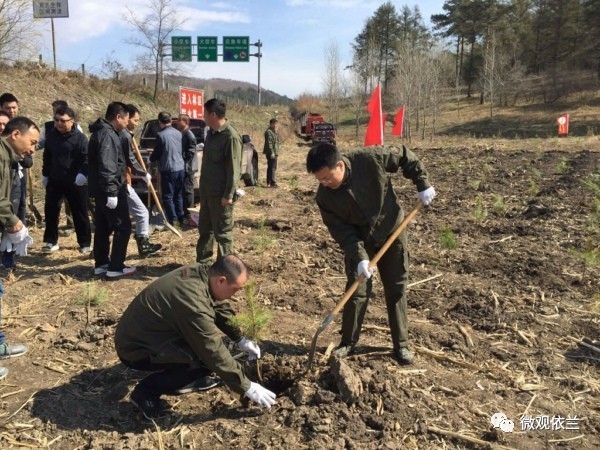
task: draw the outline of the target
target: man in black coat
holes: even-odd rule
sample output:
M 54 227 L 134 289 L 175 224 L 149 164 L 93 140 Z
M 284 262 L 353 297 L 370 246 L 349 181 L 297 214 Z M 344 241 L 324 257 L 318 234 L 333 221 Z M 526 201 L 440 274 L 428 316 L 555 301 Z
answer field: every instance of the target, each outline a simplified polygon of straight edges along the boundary
M 45 244 L 42 248 L 46 251 L 55 251 L 59 249 L 58 242 L 58 227 L 61 204 L 65 198 L 72 213 L 75 228 L 80 252 L 86 254 L 91 253 L 91 232 L 87 206 L 88 198 L 87 183 L 88 161 L 88 139 L 75 125 L 75 113 L 71 108 L 62 106 L 56 110 L 54 117 L 55 126 L 46 133 L 45 148 L 43 155 L 42 176 L 42 186 L 46 188 L 45 203 L 46 226 L 43 240 Z
M 95 214 L 95 233 L 93 251 L 95 262 L 94 275 L 104 275 L 110 279 L 132 274 L 136 271 L 136 267 L 128 267 L 124 264 L 131 231 L 131 225 L 127 200 L 126 163 L 120 136 L 120 132 L 126 127 L 129 116 L 126 105 L 120 102 L 113 102 L 109 104 L 104 118 L 100 118 L 90 126 L 91 136 L 88 149 L 89 177 L 89 189 L 90 195 L 94 196 L 96 205 Z M 113 234 L 112 249 L 110 245 L 110 234 Z

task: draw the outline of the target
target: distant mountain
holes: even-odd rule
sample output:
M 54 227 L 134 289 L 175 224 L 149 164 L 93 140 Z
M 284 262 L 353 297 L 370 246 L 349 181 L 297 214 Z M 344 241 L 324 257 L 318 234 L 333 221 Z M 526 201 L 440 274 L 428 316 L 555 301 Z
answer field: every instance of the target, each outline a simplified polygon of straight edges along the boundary
M 207 97 L 215 96 L 224 99 L 228 103 L 240 103 L 253 105 L 257 104 L 258 88 L 256 84 L 236 80 L 217 78 L 205 79 L 174 75 L 165 75 L 165 81 L 171 86 L 183 86 L 193 88 L 204 89 Z M 286 106 L 294 102 L 290 97 L 280 95 L 272 91 L 262 88 L 261 105 L 265 106 L 274 105 L 284 105 Z

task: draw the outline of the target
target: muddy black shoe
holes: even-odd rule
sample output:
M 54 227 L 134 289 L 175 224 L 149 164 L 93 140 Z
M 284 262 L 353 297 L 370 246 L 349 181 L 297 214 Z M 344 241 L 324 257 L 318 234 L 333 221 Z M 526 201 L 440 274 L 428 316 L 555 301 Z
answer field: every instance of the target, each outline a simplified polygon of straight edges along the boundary
M 179 389 L 166 393 L 166 395 L 180 395 L 195 392 L 207 391 L 211 389 L 216 388 L 222 384 L 221 378 L 209 376 L 205 376 L 195 380 L 191 383 Z
M 143 414 L 146 419 L 151 420 L 158 420 L 167 417 L 172 411 L 171 406 L 165 401 L 159 398 L 160 396 L 150 392 L 139 385 L 133 390 L 130 396 L 130 402 L 138 408 Z
M 142 257 L 144 257 L 156 252 L 162 248 L 162 244 L 156 244 L 150 243 L 148 236 L 140 236 L 135 238 L 137 243 L 139 255 Z
M 354 353 L 354 345 L 348 344 L 346 344 L 342 342 L 338 346 L 332 353 L 335 356 L 339 358 L 344 358 Z
M 408 348 L 404 347 L 398 349 L 394 351 L 394 355 L 398 362 L 403 365 L 409 365 L 413 363 L 414 361 L 414 357 L 412 353 L 410 352 Z

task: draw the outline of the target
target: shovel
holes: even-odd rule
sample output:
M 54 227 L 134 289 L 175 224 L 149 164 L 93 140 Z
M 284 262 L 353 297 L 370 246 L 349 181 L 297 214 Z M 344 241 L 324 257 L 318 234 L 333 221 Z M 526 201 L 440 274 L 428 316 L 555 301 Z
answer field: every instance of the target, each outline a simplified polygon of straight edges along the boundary
M 152 183 L 150 182 L 148 185 L 149 190 L 151 193 L 157 206 L 160 215 L 162 215 L 164 224 L 167 228 L 179 237 L 182 237 L 181 233 L 167 221 L 167 220 L 162 207 Z M 135 153 L 138 160 L 143 170 L 147 170 L 137 144 L 134 138 L 132 136 L 132 142 Z
M 350 287 L 345 293 L 343 297 L 331 312 L 325 318 L 317 330 L 312 340 L 309 355 L 307 373 L 311 368 L 314 358 L 318 336 L 322 333 L 333 320 L 356 290 L 360 283 L 365 280 L 365 275 L 363 273 Z M 424 206 L 420 201 L 416 208 L 407 215 L 396 230 L 392 233 L 384 244 L 369 263 L 369 268 L 374 267 L 391 245 L 395 241 L 411 220 L 415 217 L 419 210 Z

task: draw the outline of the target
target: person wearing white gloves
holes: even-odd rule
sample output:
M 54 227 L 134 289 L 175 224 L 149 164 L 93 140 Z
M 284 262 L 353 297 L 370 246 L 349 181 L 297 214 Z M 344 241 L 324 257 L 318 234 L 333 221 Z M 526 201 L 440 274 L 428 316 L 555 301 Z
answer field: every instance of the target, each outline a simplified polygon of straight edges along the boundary
M 45 138 L 45 146 L 43 154 L 42 175 L 42 186 L 45 190 L 45 201 L 44 210 L 46 223 L 43 240 L 44 244 L 43 251 L 51 252 L 59 250 L 58 240 L 59 234 L 59 222 L 61 206 L 65 199 L 71 212 L 80 252 L 85 255 L 91 253 L 91 230 L 88 207 L 87 173 L 88 169 L 88 139 L 75 125 L 75 112 L 69 106 L 61 106 L 54 112 L 54 127 L 47 131 Z
M 237 343 L 237 347 L 247 353 L 250 358 L 260 358 L 262 352 L 256 343 L 242 336 L 239 329 L 231 325 L 229 320 L 235 313 L 227 301 L 244 286 L 248 277 L 246 266 L 239 258 L 231 254 L 218 259 L 210 268 L 198 263 L 183 266 L 159 278 L 144 289 L 136 296 L 122 315 L 116 329 L 114 339 L 116 351 L 122 363 L 133 369 L 153 372 L 137 384 L 130 396 L 131 402 L 149 419 L 158 419 L 167 416 L 171 407 L 160 397 L 164 395 L 177 395 L 208 390 L 224 383 L 234 391 L 247 397 L 262 407 L 269 408 L 276 403 L 276 395 L 260 385 L 249 380 L 240 364 L 235 360 L 223 342 L 222 333 Z
M 333 353 L 338 357 L 344 357 L 353 353 L 359 338 L 364 317 L 372 289 L 372 276 L 375 269 L 369 262 L 403 220 L 404 214 L 396 196 L 391 180 L 391 175 L 399 172 L 416 186 L 418 199 L 428 206 L 435 196 L 435 190 L 429 183 L 427 171 L 416 155 L 406 147 L 377 147 L 359 150 L 342 156 L 335 145 L 323 143 L 312 147 L 307 156 L 307 171 L 313 174 L 320 184 L 317 191 L 316 200 L 323 220 L 333 238 L 343 250 L 345 255 L 345 270 L 348 288 L 362 275 L 366 283 L 361 283 L 344 307 L 342 321 L 342 340 Z M 406 292 L 408 265 L 408 254 L 406 233 L 404 230 L 380 259 L 377 265 L 384 291 L 395 359 L 402 364 L 411 364 L 414 358 L 408 348 L 408 326 Z
M 135 273 L 137 268 L 125 265 L 128 244 L 131 233 L 131 222 L 129 217 L 128 196 L 126 177 L 126 163 L 120 133 L 127 126 L 129 115 L 126 104 L 119 102 L 113 102 L 108 105 L 104 118 L 100 118 L 90 126 L 91 135 L 88 148 L 88 186 L 89 192 L 95 199 L 95 208 L 94 215 L 95 231 L 93 247 L 93 254 L 95 262 L 94 275 L 99 276 L 104 275 L 109 279 L 114 279 Z M 112 234 L 112 248 L 110 240 Z
M 11 194 L 13 175 L 13 166 L 20 158 L 33 155 L 39 138 L 39 129 L 34 122 L 25 117 L 15 117 L 9 121 L 3 131 L 0 140 L 0 232 L 8 237 L 8 242 L 17 249 L 23 249 L 26 253 L 26 248 L 31 239 L 27 230 L 22 221 L 15 215 L 10 198 Z M 20 356 L 26 353 L 27 347 L 23 345 L 8 344 L 5 340 L 4 333 L 0 331 L 0 360 Z M 8 373 L 8 369 L 0 366 L 0 379 L 5 378 Z M 0 298 L 3 294 L 2 282 L 0 279 Z M 0 323 L 2 314 L 2 303 L 0 299 Z

